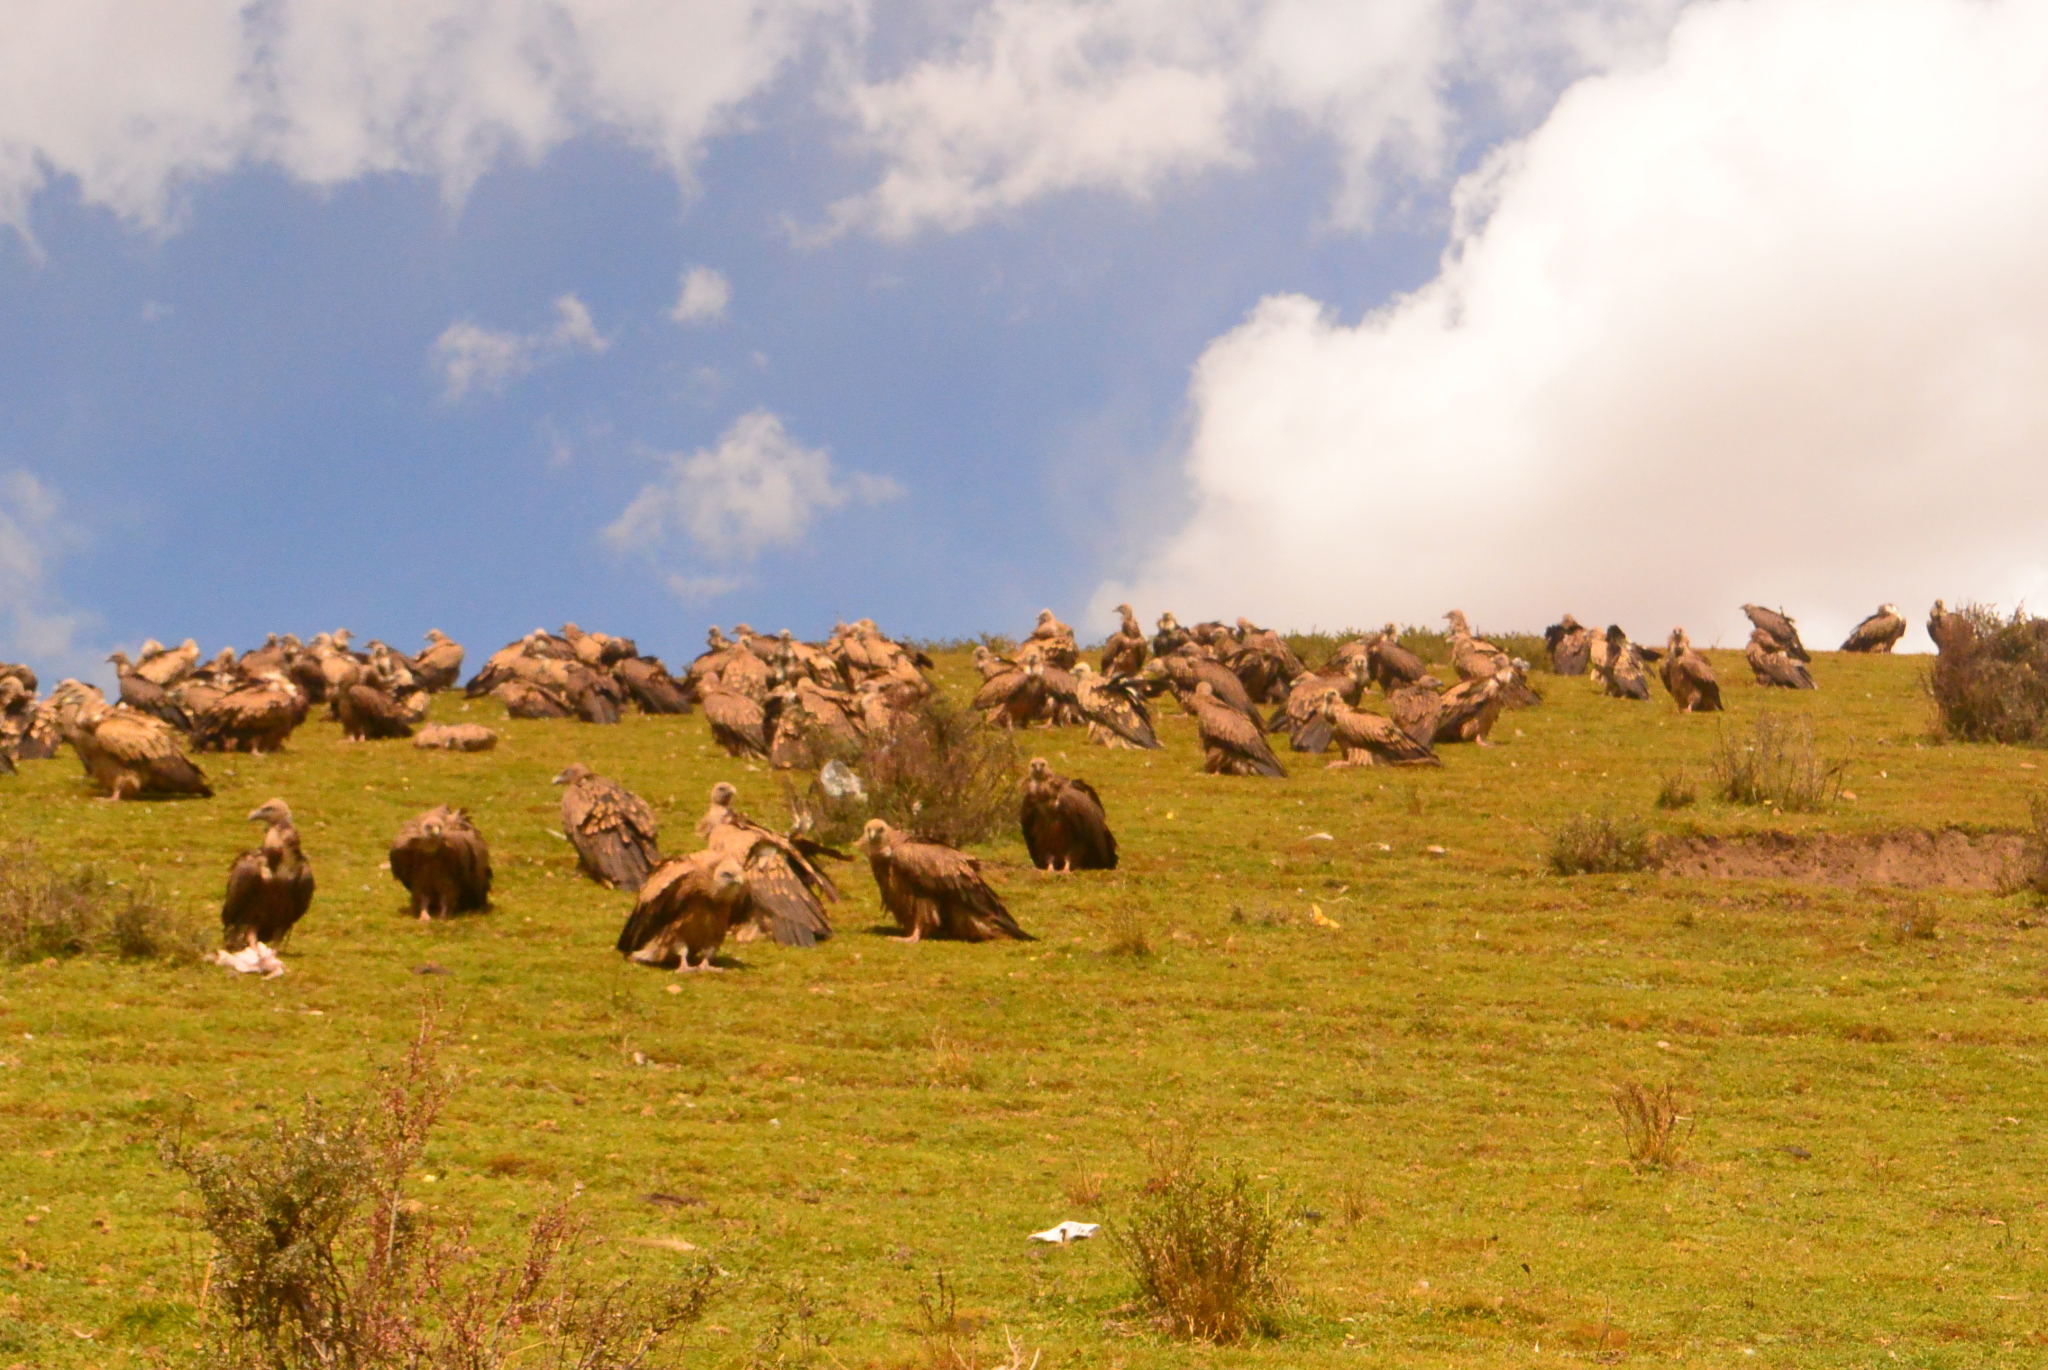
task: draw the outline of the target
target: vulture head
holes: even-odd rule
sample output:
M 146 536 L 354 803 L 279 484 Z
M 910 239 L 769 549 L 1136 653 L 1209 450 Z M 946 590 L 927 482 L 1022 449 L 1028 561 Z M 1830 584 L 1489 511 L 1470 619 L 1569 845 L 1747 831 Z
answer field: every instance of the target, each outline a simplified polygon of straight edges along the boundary
M 1179 626 L 1173 613 L 1169 611 L 1161 614 L 1157 622 L 1158 629 L 1162 631 L 1169 631 Z
M 1212 701 L 1216 698 L 1213 686 L 1208 681 L 1202 681 L 1197 683 L 1193 693 L 1197 699 L 1207 699 Z
M 1616 624 L 1611 624 L 1604 635 L 1610 646 L 1618 648 L 1626 644 L 1628 640 L 1624 631 Z
M 152 638 L 145 641 L 140 650 L 141 655 L 145 658 L 162 653 L 165 649 L 160 642 Z
M 777 636 L 780 641 L 787 644 L 793 642 L 793 631 L 785 627 L 784 629 L 780 630 Z
M 1939 618 L 1945 613 L 1945 605 L 1943 600 L 1937 599 L 1933 603 L 1930 613 L 1930 617 Z
M 1086 661 L 1078 661 L 1073 669 L 1072 674 L 1078 677 L 1089 677 L 1095 674 L 1095 668 Z
M 1028 766 L 1029 780 L 1033 782 L 1044 783 L 1049 779 L 1050 771 L 1048 762 L 1042 756 L 1031 759 Z
M 888 824 L 883 819 L 875 818 L 868 821 L 864 827 L 860 841 L 862 849 L 872 855 L 887 855 L 893 833 Z
M 588 767 L 580 763 L 573 763 L 553 777 L 552 784 L 559 785 L 569 785 L 592 774 Z
M 754 631 L 748 623 L 742 622 L 735 625 L 735 635 L 737 639 L 744 640 L 754 636 Z
M 118 669 L 126 669 L 132 664 L 126 653 L 118 650 L 109 654 L 106 660 L 116 665 Z
M 714 785 L 710 793 L 710 800 L 713 805 L 729 806 L 737 796 L 736 788 L 730 783 L 721 781 Z
M 1682 654 L 1690 648 L 1689 637 L 1682 627 L 1673 629 L 1668 640 L 1668 651 L 1674 656 Z
M 445 643 L 449 640 L 443 631 L 436 628 L 428 630 L 425 636 L 426 640 L 437 645 Z
M 1454 609 L 1444 616 L 1454 632 L 1469 633 L 1468 621 L 1463 611 Z
M 1319 710 L 1324 717 L 1334 722 L 1336 717 L 1338 708 L 1341 703 L 1341 692 L 1334 688 L 1327 688 L 1321 692 L 1319 703 Z
M 443 820 L 438 812 L 431 812 L 421 820 L 419 832 L 422 843 L 430 849 L 438 849 L 443 843 L 445 832 Z
M 1056 621 L 1054 613 L 1050 608 L 1044 608 L 1039 611 L 1037 621 L 1040 626 L 1048 625 Z
M 352 631 L 346 628 L 341 628 L 336 630 L 331 634 L 330 639 L 333 644 L 341 649 L 346 650 L 352 638 Z
M 247 815 L 247 821 L 262 821 L 273 827 L 292 824 L 292 815 L 287 803 L 281 798 L 271 798 Z
M 723 898 L 731 898 L 743 891 L 745 883 L 744 869 L 738 860 L 728 857 L 718 863 L 713 872 L 713 883 L 716 896 Z
M 1893 603 L 1886 603 L 1880 606 L 1880 612 L 1889 616 L 1898 617 L 1901 615 L 1897 605 Z

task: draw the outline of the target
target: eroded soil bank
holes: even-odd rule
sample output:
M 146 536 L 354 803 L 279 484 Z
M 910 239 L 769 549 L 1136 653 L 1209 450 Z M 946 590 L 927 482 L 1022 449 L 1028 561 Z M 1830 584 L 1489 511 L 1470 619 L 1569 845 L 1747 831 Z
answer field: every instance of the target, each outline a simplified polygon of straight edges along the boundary
M 1726 836 L 1675 836 L 1658 839 L 1653 851 L 1653 865 L 1665 874 L 1706 878 L 1779 880 L 1847 888 L 1879 886 L 1996 892 L 2017 885 L 2025 837 L 2017 832 L 1972 833 L 1954 829 L 1902 829 L 1883 832 L 1795 834 L 1769 831 Z

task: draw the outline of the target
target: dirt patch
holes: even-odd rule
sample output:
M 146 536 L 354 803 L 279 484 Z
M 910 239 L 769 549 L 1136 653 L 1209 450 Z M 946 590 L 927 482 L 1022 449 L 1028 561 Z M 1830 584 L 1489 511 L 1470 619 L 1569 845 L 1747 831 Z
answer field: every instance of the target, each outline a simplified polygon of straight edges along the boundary
M 2025 837 L 2017 832 L 1975 834 L 1957 830 L 1905 829 L 1857 834 L 1820 833 L 1803 835 L 1771 831 L 1725 836 L 1664 837 L 1653 843 L 1652 866 L 1666 874 L 1721 879 L 1779 880 L 1847 888 L 1878 886 L 1984 891 L 2006 890 L 2016 885 Z

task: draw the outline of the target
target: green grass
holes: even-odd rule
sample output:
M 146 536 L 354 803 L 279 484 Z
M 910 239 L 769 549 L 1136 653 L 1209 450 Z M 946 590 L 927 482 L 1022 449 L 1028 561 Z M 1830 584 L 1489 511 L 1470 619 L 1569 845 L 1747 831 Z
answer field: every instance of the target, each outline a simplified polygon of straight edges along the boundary
M 1544 873 L 1548 834 L 1587 811 L 1641 818 L 1651 832 L 2027 824 L 2040 752 L 1931 743 L 1919 661 L 1819 656 L 1819 693 L 1772 692 L 1774 716 L 1810 720 L 1819 750 L 1849 760 L 1844 799 L 1824 813 L 1780 816 L 1715 801 L 1660 812 L 1654 796 L 1680 765 L 1705 775 L 1722 720 L 1598 697 L 1586 680 L 1541 678 L 1546 704 L 1502 717 L 1495 749 L 1446 748 L 1442 772 L 1328 771 L 1301 757 L 1284 783 L 1202 777 L 1191 726 L 1167 708 L 1163 754 L 1092 749 L 1077 729 L 1022 741 L 1102 791 L 1124 856 L 1116 873 L 1040 876 L 1011 836 L 982 853 L 1034 944 L 906 946 L 871 934 L 884 921 L 865 869 L 843 868 L 842 936 L 812 952 L 729 945 L 740 970 L 683 978 L 625 965 L 609 948 L 631 899 L 580 880 L 556 826 L 555 771 L 581 759 L 647 796 L 680 851 L 713 781 L 731 778 L 757 817 L 780 818 L 777 777 L 716 754 L 701 719 L 631 719 L 617 728 L 501 721 L 495 705 L 439 700 L 436 717 L 489 720 L 505 734 L 495 754 L 423 755 L 402 744 L 346 744 L 319 722 L 277 757 L 205 758 L 215 801 L 109 805 L 91 800 L 69 755 L 0 781 L 0 833 L 212 916 L 229 859 L 257 836 L 242 816 L 272 794 L 293 804 L 321 890 L 271 983 L 206 967 L 90 958 L 0 969 L 0 1368 L 194 1364 L 205 1247 L 155 1146 L 161 1128 L 246 1139 L 308 1092 L 339 1100 L 402 1051 L 424 996 L 442 998 L 465 1079 L 427 1153 L 414 1196 L 475 1224 L 475 1245 L 508 1251 L 534 1213 L 578 1184 L 600 1264 L 657 1278 L 710 1250 L 728 1273 L 691 1356 L 701 1366 L 998 1364 L 1008 1332 L 1049 1366 L 1525 1365 L 1594 1360 L 1816 1366 L 2024 1364 L 2048 1338 L 2043 1254 L 2048 948 L 2032 896 L 1925 894 L 1938 936 L 1899 936 L 1893 900 L 1845 890 Z M 1049 1249 L 1023 1238 L 1057 1221 L 1127 1215 L 1152 1142 L 1174 1130 L 1289 1196 L 1296 1256 L 1278 1336 L 1194 1353 L 1151 1330 L 1106 1242 Z M 438 801 L 468 806 L 492 843 L 499 881 L 491 914 L 423 928 L 380 862 L 399 822 Z M 1697 1116 L 1678 1167 L 1631 1167 L 1612 1089 L 1676 1084 Z M 1735 653 L 1712 653 L 1737 730 L 1765 703 Z M 929 1308 L 939 1272 L 953 1293 L 942 1338 Z M 972 668 L 951 654 L 941 674 L 963 689 Z

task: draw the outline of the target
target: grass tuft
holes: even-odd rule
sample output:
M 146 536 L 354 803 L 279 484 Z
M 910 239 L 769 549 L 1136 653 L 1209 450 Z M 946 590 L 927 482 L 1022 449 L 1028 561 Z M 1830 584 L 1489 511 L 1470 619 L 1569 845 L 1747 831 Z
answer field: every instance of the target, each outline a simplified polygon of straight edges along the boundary
M 1606 814 L 1582 814 L 1567 821 L 1552 834 L 1547 859 L 1549 870 L 1558 875 L 1629 873 L 1645 869 L 1650 863 L 1649 841 L 1644 825 L 1637 820 Z
M 194 918 L 162 903 L 151 887 L 135 889 L 114 885 L 97 869 L 84 868 L 71 875 L 60 874 L 38 860 L 32 843 L 20 843 L 0 851 L 0 956 L 16 962 L 85 956 L 110 956 L 133 960 L 195 960 L 205 955 L 212 943 L 211 931 Z
M 1810 725 L 1801 719 L 1796 728 L 1762 710 L 1747 737 L 1722 729 L 1713 758 L 1713 785 L 1718 796 L 1729 803 L 1772 807 L 1784 813 L 1819 813 L 1833 804 L 1841 792 L 1845 763 L 1827 761 L 1817 753 Z
M 1136 907 L 1125 905 L 1114 909 L 1106 922 L 1109 935 L 1108 954 L 1143 959 L 1151 957 L 1154 951 L 1148 926 L 1142 914 Z
M 1614 1088 L 1611 1098 L 1623 1127 L 1630 1160 L 1634 1164 L 1668 1169 L 1680 1165 L 1684 1148 L 1692 1135 L 1694 1118 L 1682 1112 L 1682 1104 L 1675 1084 L 1651 1087 L 1630 1080 Z
M 1153 1172 L 1125 1220 L 1110 1227 L 1110 1235 L 1137 1283 L 1141 1298 L 1171 1336 L 1227 1344 L 1270 1329 L 1280 1302 L 1286 1257 L 1285 1218 L 1271 1194 L 1258 1190 L 1241 1166 L 1198 1160 L 1185 1144 L 1166 1143 L 1152 1150 Z
M 1654 801 L 1659 810 L 1671 811 L 1692 807 L 1698 800 L 1697 785 L 1685 767 L 1681 766 L 1665 778 Z

